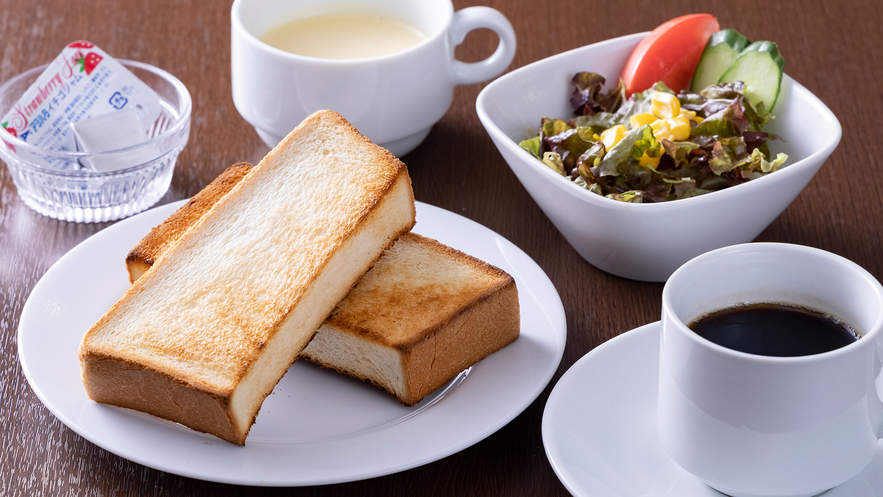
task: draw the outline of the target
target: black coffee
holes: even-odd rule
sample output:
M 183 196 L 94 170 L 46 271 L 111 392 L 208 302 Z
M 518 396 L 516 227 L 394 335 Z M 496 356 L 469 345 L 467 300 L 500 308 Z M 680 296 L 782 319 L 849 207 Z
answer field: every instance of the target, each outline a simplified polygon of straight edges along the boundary
M 861 336 L 845 323 L 837 319 L 814 310 L 801 307 L 774 303 L 758 303 L 760 304 L 739 305 L 711 313 L 690 324 L 690 328 L 699 335 L 715 343 L 734 350 L 758 355 L 786 357 L 812 355 L 834 350 L 856 341 Z

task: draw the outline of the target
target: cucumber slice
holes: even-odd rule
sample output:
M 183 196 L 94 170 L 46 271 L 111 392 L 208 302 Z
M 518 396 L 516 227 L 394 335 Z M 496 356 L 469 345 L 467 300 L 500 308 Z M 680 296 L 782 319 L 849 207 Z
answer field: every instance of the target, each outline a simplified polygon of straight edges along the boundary
M 753 43 L 744 49 L 735 60 L 732 65 L 721 77 L 719 82 L 731 82 L 742 81 L 745 85 L 744 94 L 760 116 L 768 115 L 775 105 L 780 89 L 785 63 L 774 42 L 762 41 Z
M 738 56 L 750 43 L 748 39 L 733 29 L 726 29 L 713 34 L 707 44 L 695 70 L 691 85 L 691 92 L 697 93 L 706 87 L 719 81 L 721 76 L 733 63 Z

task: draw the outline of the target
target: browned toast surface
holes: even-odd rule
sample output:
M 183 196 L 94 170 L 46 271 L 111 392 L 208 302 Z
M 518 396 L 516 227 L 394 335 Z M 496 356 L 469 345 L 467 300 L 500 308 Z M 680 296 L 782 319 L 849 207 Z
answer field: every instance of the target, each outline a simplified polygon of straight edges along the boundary
M 227 168 L 214 180 L 162 223 L 151 230 L 129 253 L 126 259 L 130 282 L 134 283 L 159 257 L 170 245 L 178 240 L 184 232 L 206 213 L 243 178 L 252 170 L 252 164 L 245 162 L 241 162 L 232 165 Z
M 498 268 L 434 240 L 415 233 L 408 233 L 398 240 L 335 309 L 327 324 L 355 329 L 364 337 L 394 347 L 412 347 L 425 339 L 424 332 L 447 322 L 464 309 L 475 305 L 488 295 L 513 282 L 512 277 Z

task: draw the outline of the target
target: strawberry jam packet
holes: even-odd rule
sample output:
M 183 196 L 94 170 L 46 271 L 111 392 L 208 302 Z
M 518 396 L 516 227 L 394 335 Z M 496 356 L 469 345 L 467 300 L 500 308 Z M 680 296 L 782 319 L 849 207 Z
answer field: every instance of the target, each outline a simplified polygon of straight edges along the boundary
M 160 116 L 161 109 L 158 95 L 124 66 L 92 43 L 87 41 L 75 41 L 67 46 L 49 65 L 6 114 L 0 120 L 0 124 L 11 134 L 28 143 L 47 150 L 78 151 L 78 144 L 71 124 L 125 109 L 129 116 L 133 110 L 146 132 Z M 45 166 L 62 169 L 76 169 L 83 166 L 78 164 L 42 158 L 39 162 Z

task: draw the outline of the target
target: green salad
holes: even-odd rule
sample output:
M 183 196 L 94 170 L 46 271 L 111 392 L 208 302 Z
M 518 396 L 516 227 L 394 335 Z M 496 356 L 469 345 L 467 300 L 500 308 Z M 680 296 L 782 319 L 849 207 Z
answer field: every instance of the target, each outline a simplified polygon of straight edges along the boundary
M 619 201 L 652 203 L 691 197 L 727 188 L 776 171 L 788 158 L 780 153 L 772 160 L 767 142 L 777 137 L 761 129 L 773 117 L 757 112 L 745 96 L 745 85 L 741 82 L 711 84 L 697 93 L 684 92 L 677 94 L 660 82 L 626 99 L 626 90 L 621 81 L 616 88 L 603 93 L 604 78 L 594 73 L 582 72 L 573 76 L 574 91 L 570 100 L 576 116 L 567 120 L 547 118 L 542 120 L 537 136 L 521 142 L 521 147 L 576 185 L 597 194 Z

